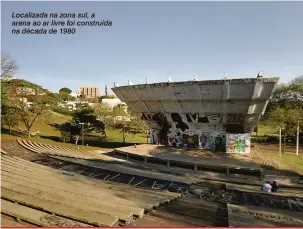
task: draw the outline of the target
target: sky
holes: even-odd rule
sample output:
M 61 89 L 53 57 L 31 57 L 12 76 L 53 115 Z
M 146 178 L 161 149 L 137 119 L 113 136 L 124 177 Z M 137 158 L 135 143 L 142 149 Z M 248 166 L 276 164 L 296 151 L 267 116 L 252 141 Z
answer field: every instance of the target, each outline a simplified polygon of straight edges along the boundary
M 264 71 L 264 76 L 280 77 L 280 82 L 287 82 L 298 76 L 303 74 L 303 2 L 50 2 L 46 1 L 32 2 L 5 2 L 1 1 L 1 50 L 15 60 L 20 70 L 15 74 L 16 78 L 22 78 L 38 84 L 56 93 L 61 87 L 68 87 L 75 93 L 80 86 L 89 86 L 100 87 L 102 95 L 105 87 L 112 88 L 115 82 L 121 86 L 127 84 L 129 79 L 135 84 L 145 83 L 146 76 L 151 82 L 165 82 L 170 75 L 173 81 L 182 81 L 193 80 L 196 73 L 199 80 L 222 79 L 227 71 L 228 78 L 239 78 L 256 77 L 259 71 Z M 33 12 L 38 13 L 95 13 L 95 18 L 90 20 L 112 20 L 112 27 L 77 27 L 74 35 L 57 34 L 53 35 L 20 35 L 12 34 L 12 20 L 21 20 L 12 18 L 12 12 L 17 13 Z

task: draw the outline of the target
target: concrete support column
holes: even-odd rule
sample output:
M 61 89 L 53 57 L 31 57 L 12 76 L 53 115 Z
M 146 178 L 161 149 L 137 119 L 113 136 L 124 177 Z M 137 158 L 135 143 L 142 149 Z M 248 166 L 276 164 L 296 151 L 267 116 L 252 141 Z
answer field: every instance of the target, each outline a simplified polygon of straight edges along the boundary
M 167 167 L 170 167 L 170 163 L 171 162 L 167 161 Z
M 194 164 L 194 172 L 197 172 L 198 168 L 197 170 L 197 166 L 198 165 Z

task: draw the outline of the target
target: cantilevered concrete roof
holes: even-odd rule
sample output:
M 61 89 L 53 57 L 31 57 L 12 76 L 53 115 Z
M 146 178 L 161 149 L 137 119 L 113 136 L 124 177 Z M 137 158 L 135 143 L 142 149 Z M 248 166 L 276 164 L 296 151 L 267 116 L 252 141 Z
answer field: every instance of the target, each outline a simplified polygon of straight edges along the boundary
M 132 110 L 140 113 L 149 114 L 162 113 L 167 117 L 168 121 L 173 122 L 169 117 L 174 113 L 178 113 L 179 115 L 194 114 L 205 115 L 220 114 L 222 118 L 222 124 L 231 124 L 235 119 L 239 120 L 240 115 L 247 132 L 256 125 L 260 117 L 265 111 L 268 101 L 271 97 L 279 78 L 278 77 L 270 78 L 246 78 L 219 80 L 193 81 L 177 82 L 166 82 L 160 83 L 132 85 L 116 87 L 112 88 L 113 91 L 121 101 L 126 103 Z

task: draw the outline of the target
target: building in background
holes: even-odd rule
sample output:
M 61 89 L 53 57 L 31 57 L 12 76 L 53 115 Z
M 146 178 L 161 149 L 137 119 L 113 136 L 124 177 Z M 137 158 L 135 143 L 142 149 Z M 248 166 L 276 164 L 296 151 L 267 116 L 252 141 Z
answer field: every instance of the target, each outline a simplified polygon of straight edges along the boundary
M 96 98 L 100 96 L 100 88 L 94 87 L 80 87 L 80 88 L 77 92 L 78 96 L 81 96 L 89 99 Z
M 110 109 L 112 109 L 119 104 L 123 105 L 125 108 L 126 110 L 127 108 L 126 104 L 125 102 L 121 102 L 121 100 L 119 99 L 102 99 L 102 103 L 106 104 L 108 105 Z

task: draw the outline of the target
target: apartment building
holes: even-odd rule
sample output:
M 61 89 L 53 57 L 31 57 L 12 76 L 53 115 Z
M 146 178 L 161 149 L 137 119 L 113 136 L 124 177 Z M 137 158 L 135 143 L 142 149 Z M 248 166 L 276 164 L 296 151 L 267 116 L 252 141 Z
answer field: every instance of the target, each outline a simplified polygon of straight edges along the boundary
M 81 95 L 84 96 L 86 97 L 84 98 L 96 98 L 100 96 L 100 89 L 96 87 L 80 87 L 80 88 L 77 92 L 77 93 L 80 97 Z

